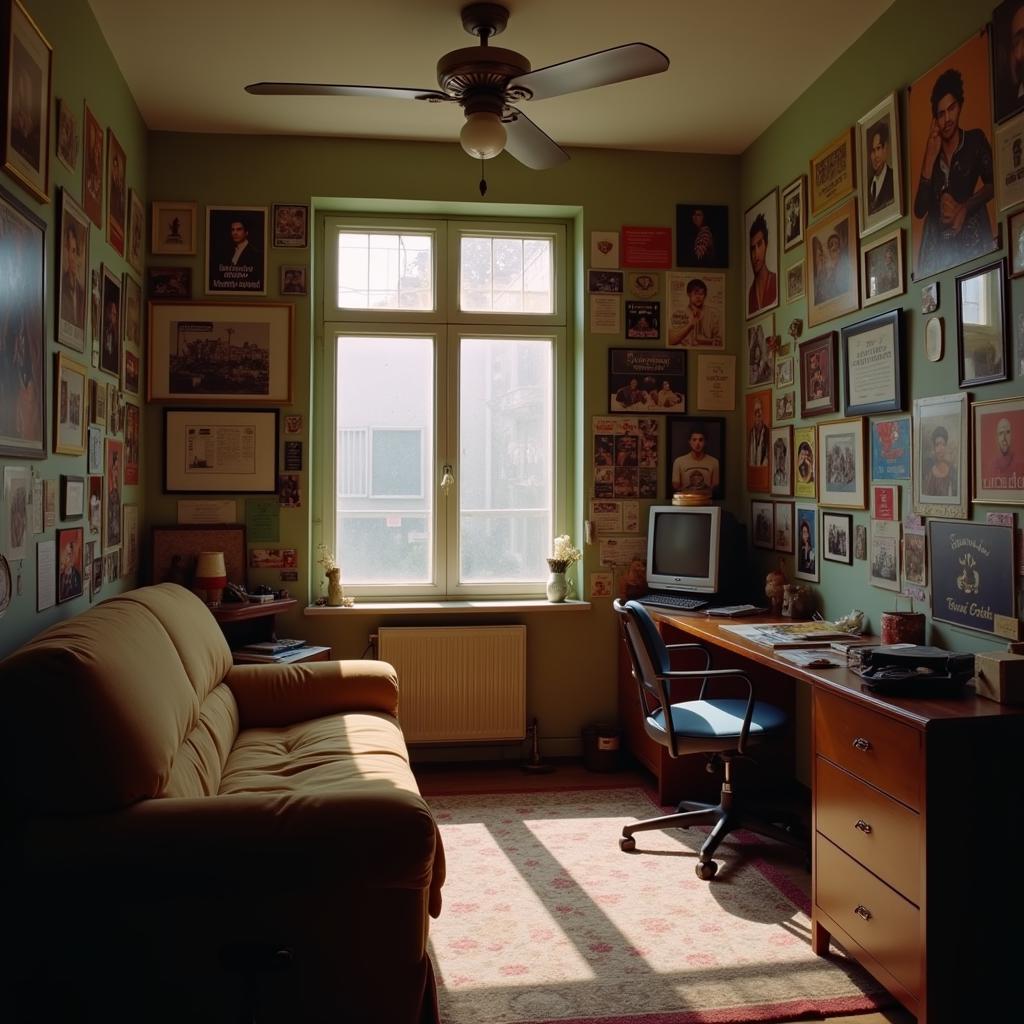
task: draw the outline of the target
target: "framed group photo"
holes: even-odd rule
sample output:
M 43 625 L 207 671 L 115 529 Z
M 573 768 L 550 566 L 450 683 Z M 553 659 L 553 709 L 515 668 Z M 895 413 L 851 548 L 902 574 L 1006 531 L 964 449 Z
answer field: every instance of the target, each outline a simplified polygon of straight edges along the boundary
M 666 493 L 669 497 L 678 492 L 706 492 L 713 500 L 725 498 L 724 474 L 722 468 L 725 462 L 725 418 L 715 417 L 671 416 L 666 420 L 667 438 L 667 470 Z
M 821 556 L 826 560 L 851 565 L 853 561 L 853 523 L 851 514 L 823 511 L 821 518 L 821 529 L 824 542 Z
M 916 398 L 913 405 L 913 511 L 920 515 L 937 516 L 949 519 L 967 519 L 969 503 L 967 476 L 968 468 L 968 394 L 962 392 L 952 395 Z
M 661 349 L 639 349 L 611 348 L 609 352 L 609 366 L 608 383 L 610 412 L 641 411 L 652 413 L 684 412 L 686 407 L 686 376 L 685 353 L 677 350 Z
M 864 509 L 866 505 L 866 492 L 867 466 L 865 458 L 865 442 L 864 419 L 857 417 L 824 422 L 818 425 L 818 499 L 820 504 L 853 509 Z
M 852 199 L 809 227 L 807 234 L 809 285 L 807 300 L 808 304 L 808 324 L 812 327 L 856 310 L 859 306 L 856 202 Z
M 897 96 L 892 92 L 857 122 L 857 143 L 860 166 L 859 205 L 861 235 L 865 235 L 901 218 L 903 214 L 902 187 L 903 176 L 900 149 L 900 134 Z
M 905 348 L 903 338 L 902 308 L 898 308 L 843 328 L 841 332 L 844 369 L 844 416 L 855 416 L 900 411 L 905 408 Z

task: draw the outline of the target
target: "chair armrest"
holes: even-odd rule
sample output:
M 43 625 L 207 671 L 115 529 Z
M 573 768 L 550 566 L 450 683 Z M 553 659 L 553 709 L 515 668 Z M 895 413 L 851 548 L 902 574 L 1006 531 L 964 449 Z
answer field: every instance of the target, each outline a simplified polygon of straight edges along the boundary
M 225 677 L 238 705 L 242 728 L 281 727 L 316 718 L 348 711 L 377 711 L 397 717 L 398 701 L 398 684 L 396 670 L 387 662 L 368 660 L 341 660 L 280 665 L 270 664 L 234 665 Z
M 704 654 L 705 660 L 704 668 L 709 670 L 711 663 L 711 654 L 704 645 L 697 643 L 680 643 L 676 644 L 670 644 L 666 645 L 666 649 L 670 654 L 674 651 L 685 650 L 696 650 Z
M 703 679 L 697 699 L 704 700 L 708 679 L 730 677 L 742 680 L 747 685 L 747 701 L 739 739 L 737 743 L 737 749 L 740 754 L 744 753 L 755 701 L 752 682 L 742 669 L 718 669 L 674 671 L 659 676 L 664 681 L 667 694 L 671 695 L 671 685 L 674 680 L 693 679 Z

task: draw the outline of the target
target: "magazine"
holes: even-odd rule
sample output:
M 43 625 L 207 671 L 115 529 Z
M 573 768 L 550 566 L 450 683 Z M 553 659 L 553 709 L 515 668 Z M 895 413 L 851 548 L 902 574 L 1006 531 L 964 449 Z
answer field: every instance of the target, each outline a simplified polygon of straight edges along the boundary
M 838 629 L 834 623 L 823 620 L 788 623 L 770 623 L 750 625 L 739 625 L 723 624 L 720 628 L 724 631 L 729 631 L 752 643 L 772 649 L 809 647 L 816 646 L 828 647 L 833 639 L 849 638 L 854 634 Z

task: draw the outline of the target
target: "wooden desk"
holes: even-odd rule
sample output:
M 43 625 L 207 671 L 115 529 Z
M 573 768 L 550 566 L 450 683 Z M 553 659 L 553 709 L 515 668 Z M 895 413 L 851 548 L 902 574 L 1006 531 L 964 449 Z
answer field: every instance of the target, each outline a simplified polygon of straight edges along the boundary
M 1024 736 L 1024 710 L 969 695 L 961 699 L 882 698 L 862 689 L 860 678 L 844 668 L 805 670 L 721 629 L 723 622 L 694 614 L 652 612 L 668 642 L 702 641 L 712 647 L 714 667 L 743 667 L 751 673 L 759 697 L 774 700 L 760 685 L 797 680 L 812 687 L 812 944 L 816 954 L 826 955 L 832 936 L 924 1024 L 960 1024 L 1016 1004 L 1019 963 L 1014 971 L 999 932 L 1017 927 L 1024 886 L 1015 839 L 1024 830 L 1024 809 L 1019 782 Z M 693 773 L 693 767 L 653 757 L 651 749 L 633 747 L 637 728 L 651 746 L 639 723 L 636 686 L 629 676 L 630 700 L 620 672 L 620 711 L 628 744 L 659 779 L 659 793 L 667 793 Z

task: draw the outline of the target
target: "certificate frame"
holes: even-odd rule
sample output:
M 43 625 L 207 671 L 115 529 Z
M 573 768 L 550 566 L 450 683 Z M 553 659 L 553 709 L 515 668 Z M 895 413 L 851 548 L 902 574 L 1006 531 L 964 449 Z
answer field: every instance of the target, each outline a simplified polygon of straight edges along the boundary
M 841 335 L 844 376 L 844 416 L 854 416 L 903 411 L 906 405 L 906 363 L 902 311 L 900 307 L 842 328 Z M 889 392 L 878 399 L 879 387 L 890 388 Z

